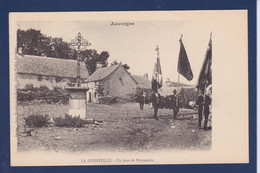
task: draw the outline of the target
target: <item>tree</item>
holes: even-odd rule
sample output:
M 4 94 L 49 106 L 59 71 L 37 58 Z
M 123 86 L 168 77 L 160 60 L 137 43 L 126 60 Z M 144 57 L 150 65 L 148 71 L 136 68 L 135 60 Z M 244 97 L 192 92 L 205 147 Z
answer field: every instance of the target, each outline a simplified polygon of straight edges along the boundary
M 68 43 L 63 41 L 63 39 L 61 38 L 52 38 L 51 41 L 51 50 L 52 51 L 48 52 L 48 56 L 51 57 L 59 58 L 64 59 L 75 59 L 73 58 L 74 52 L 75 51 L 70 48 Z
M 115 60 L 111 63 L 111 67 L 112 66 L 120 64 L 120 63 L 116 61 L 118 60 Z
M 26 31 L 18 29 L 17 32 L 17 50 L 21 47 L 23 50 L 23 54 L 41 56 L 45 56 L 64 59 L 73 59 L 73 51 L 74 50 L 69 47 L 68 43 L 63 41 L 62 38 L 56 38 L 48 37 L 42 34 L 40 30 L 30 29 L 26 30 Z
M 85 62 L 87 68 L 90 75 L 94 73 L 96 70 L 97 64 L 98 58 L 99 60 L 99 55 L 95 49 L 88 49 L 86 50 L 81 52 L 80 54 L 81 60 Z
M 114 60 L 111 64 L 111 66 L 117 65 L 121 64 L 122 66 L 125 70 L 129 70 L 130 68 L 127 64 L 123 64 L 123 66 L 120 60 L 120 62 L 117 62 L 117 60 Z
M 78 56 L 79 56 L 80 60 L 81 61 L 85 62 L 87 68 L 90 75 L 96 71 L 97 63 L 97 62 L 101 63 L 104 68 L 108 65 L 107 61 L 109 57 L 109 53 L 106 51 L 102 51 L 99 55 L 95 49 L 88 49 L 84 51 L 82 51 L 78 54 L 75 49 L 71 48 L 70 49 L 69 43 L 65 42 L 62 38 L 56 38 L 48 37 L 42 34 L 40 30 L 30 29 L 26 30 L 26 31 L 18 29 L 17 32 L 17 53 L 19 48 L 23 48 L 23 54 L 41 56 L 45 56 L 63 59 L 72 59 L 76 60 Z
M 21 46 L 24 54 L 41 56 L 51 49 L 50 44 L 50 38 L 42 34 L 40 30 L 30 29 L 29 29 L 26 31 L 18 29 L 17 32 L 17 51 Z
M 126 64 L 121 65 L 125 68 L 123 69 L 129 70 L 131 68 Z
M 99 57 L 98 61 L 102 63 L 104 68 L 105 67 L 107 66 L 107 61 L 109 57 L 109 53 L 106 51 L 102 51 L 99 56 Z

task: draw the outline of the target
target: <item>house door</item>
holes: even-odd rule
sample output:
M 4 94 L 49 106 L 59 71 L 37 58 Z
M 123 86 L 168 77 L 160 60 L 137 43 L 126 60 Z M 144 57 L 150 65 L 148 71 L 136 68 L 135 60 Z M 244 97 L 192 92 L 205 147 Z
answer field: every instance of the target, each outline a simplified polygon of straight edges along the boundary
M 92 102 L 91 93 L 89 93 L 89 103 L 91 103 Z

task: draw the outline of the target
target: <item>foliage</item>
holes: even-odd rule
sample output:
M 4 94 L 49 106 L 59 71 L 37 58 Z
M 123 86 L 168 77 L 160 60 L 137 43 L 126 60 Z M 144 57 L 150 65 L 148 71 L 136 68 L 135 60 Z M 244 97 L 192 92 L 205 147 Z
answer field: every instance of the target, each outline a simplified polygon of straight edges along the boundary
M 132 94 L 127 94 L 127 97 L 130 102 L 136 102 L 138 98 L 138 95 L 135 93 L 130 93 Z
M 65 114 L 65 116 L 64 117 L 60 116 L 55 118 L 53 118 L 55 125 L 55 126 L 62 127 L 83 127 L 84 123 L 84 122 L 79 116 L 77 117 L 78 116 L 72 117 L 71 115 Z
M 109 57 L 109 53 L 106 51 L 102 51 L 99 56 L 99 57 L 98 61 L 103 63 L 105 65 L 102 67 L 106 67 L 107 65 L 107 61 Z
M 40 30 L 30 29 L 26 30 L 26 31 L 18 29 L 17 32 L 17 49 L 22 48 L 23 50 L 23 54 L 33 55 L 40 56 L 45 56 L 57 58 L 68 59 L 73 59 L 73 50 L 70 48 L 68 43 L 63 41 L 62 38 L 58 38 L 46 37 L 48 36 L 42 34 Z
M 121 62 L 117 62 L 117 60 L 115 60 L 111 63 L 112 67 L 114 65 L 123 64 Z M 131 68 L 126 64 L 124 64 L 122 65 L 125 70 L 129 70 Z
M 22 89 L 17 89 L 17 100 L 20 101 L 25 101 L 40 100 L 47 103 L 61 103 L 65 104 L 68 103 L 69 97 L 68 91 L 57 88 L 56 88 L 53 90 L 48 89 L 47 87 L 42 86 L 39 88 L 33 88 L 33 87 Z
M 102 82 L 98 82 L 97 85 L 97 89 L 96 90 L 98 94 L 99 98 L 100 97 L 104 96 L 104 90 Z
M 129 70 L 131 68 L 126 64 L 124 64 L 122 65 L 124 69 Z
M 30 115 L 29 116 L 24 118 L 25 122 L 25 125 L 29 127 L 42 127 L 48 124 L 49 123 L 49 119 L 50 119 L 48 115 L 34 114 Z
M 48 36 L 42 34 L 40 30 L 31 29 L 25 30 L 27 31 L 18 29 L 17 32 L 17 50 L 22 47 L 22 50 L 23 54 L 40 56 L 44 56 L 65 59 L 75 59 L 79 56 L 80 60 L 84 62 L 85 62 L 87 68 L 90 75 L 96 71 L 97 63 L 98 62 L 102 63 L 104 68 L 105 67 L 107 66 L 107 61 L 109 57 L 109 53 L 106 51 L 102 51 L 99 55 L 95 49 L 88 49 L 83 51 L 82 50 L 78 56 L 78 54 L 74 49 L 69 46 L 69 43 L 65 42 L 62 38 L 58 38 L 46 37 Z
M 95 49 L 88 49 L 84 51 L 80 52 L 81 60 L 85 62 L 87 68 L 90 75 L 94 73 L 96 70 L 97 66 L 97 62 L 103 64 L 102 67 L 106 67 L 107 65 L 107 61 L 109 57 L 109 53 L 106 51 L 102 51 L 99 55 Z
M 34 88 L 33 85 L 34 84 L 26 84 L 25 87 L 26 90 L 29 90 Z
M 49 57 L 53 57 L 65 59 L 76 59 L 75 53 L 73 49 L 71 49 L 68 43 L 63 41 L 63 39 L 61 38 L 51 38 L 51 44 L 50 42 L 51 49 L 52 50 L 48 52 L 47 56 Z

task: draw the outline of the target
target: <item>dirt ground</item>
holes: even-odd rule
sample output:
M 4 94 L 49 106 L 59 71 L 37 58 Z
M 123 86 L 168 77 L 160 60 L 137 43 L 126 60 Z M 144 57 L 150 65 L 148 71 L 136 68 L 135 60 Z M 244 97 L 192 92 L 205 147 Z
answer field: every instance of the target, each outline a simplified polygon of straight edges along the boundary
M 34 113 L 44 113 L 52 117 L 63 115 L 68 112 L 68 105 L 34 104 L 19 103 L 17 110 L 17 129 L 18 151 L 42 150 L 44 151 L 49 150 L 58 152 L 63 151 L 77 152 L 98 151 L 104 150 L 111 151 L 147 151 L 165 149 L 188 150 L 207 150 L 211 148 L 211 130 L 206 131 L 197 128 L 197 112 L 193 110 L 181 109 L 177 120 L 174 120 L 172 116 L 172 110 L 166 109 L 159 109 L 158 113 L 160 117 L 158 121 L 152 118 L 153 114 L 153 109 L 148 109 L 148 105 L 144 105 L 144 110 L 140 110 L 138 103 L 133 103 L 109 105 L 88 104 L 87 110 L 89 119 L 103 120 L 100 124 L 88 124 L 84 127 L 80 128 L 71 128 L 50 126 L 46 127 L 32 129 L 32 136 L 25 136 L 21 135 L 24 130 L 24 117 Z

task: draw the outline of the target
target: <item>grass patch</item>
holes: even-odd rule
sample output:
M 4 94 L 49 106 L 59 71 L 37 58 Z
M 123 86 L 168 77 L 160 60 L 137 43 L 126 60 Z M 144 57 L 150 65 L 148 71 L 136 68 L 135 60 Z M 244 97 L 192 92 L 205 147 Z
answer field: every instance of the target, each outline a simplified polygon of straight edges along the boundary
M 62 127 L 83 127 L 85 123 L 84 122 L 78 115 L 78 117 L 76 116 L 72 117 L 71 115 L 65 114 L 64 118 L 63 116 L 58 116 L 60 117 L 53 118 L 55 126 Z
M 50 119 L 48 115 L 44 114 L 46 115 L 36 114 L 31 114 L 33 115 L 29 115 L 29 116 L 24 118 L 25 122 L 25 126 L 32 127 L 42 127 L 48 124 L 49 123 L 49 119 Z

